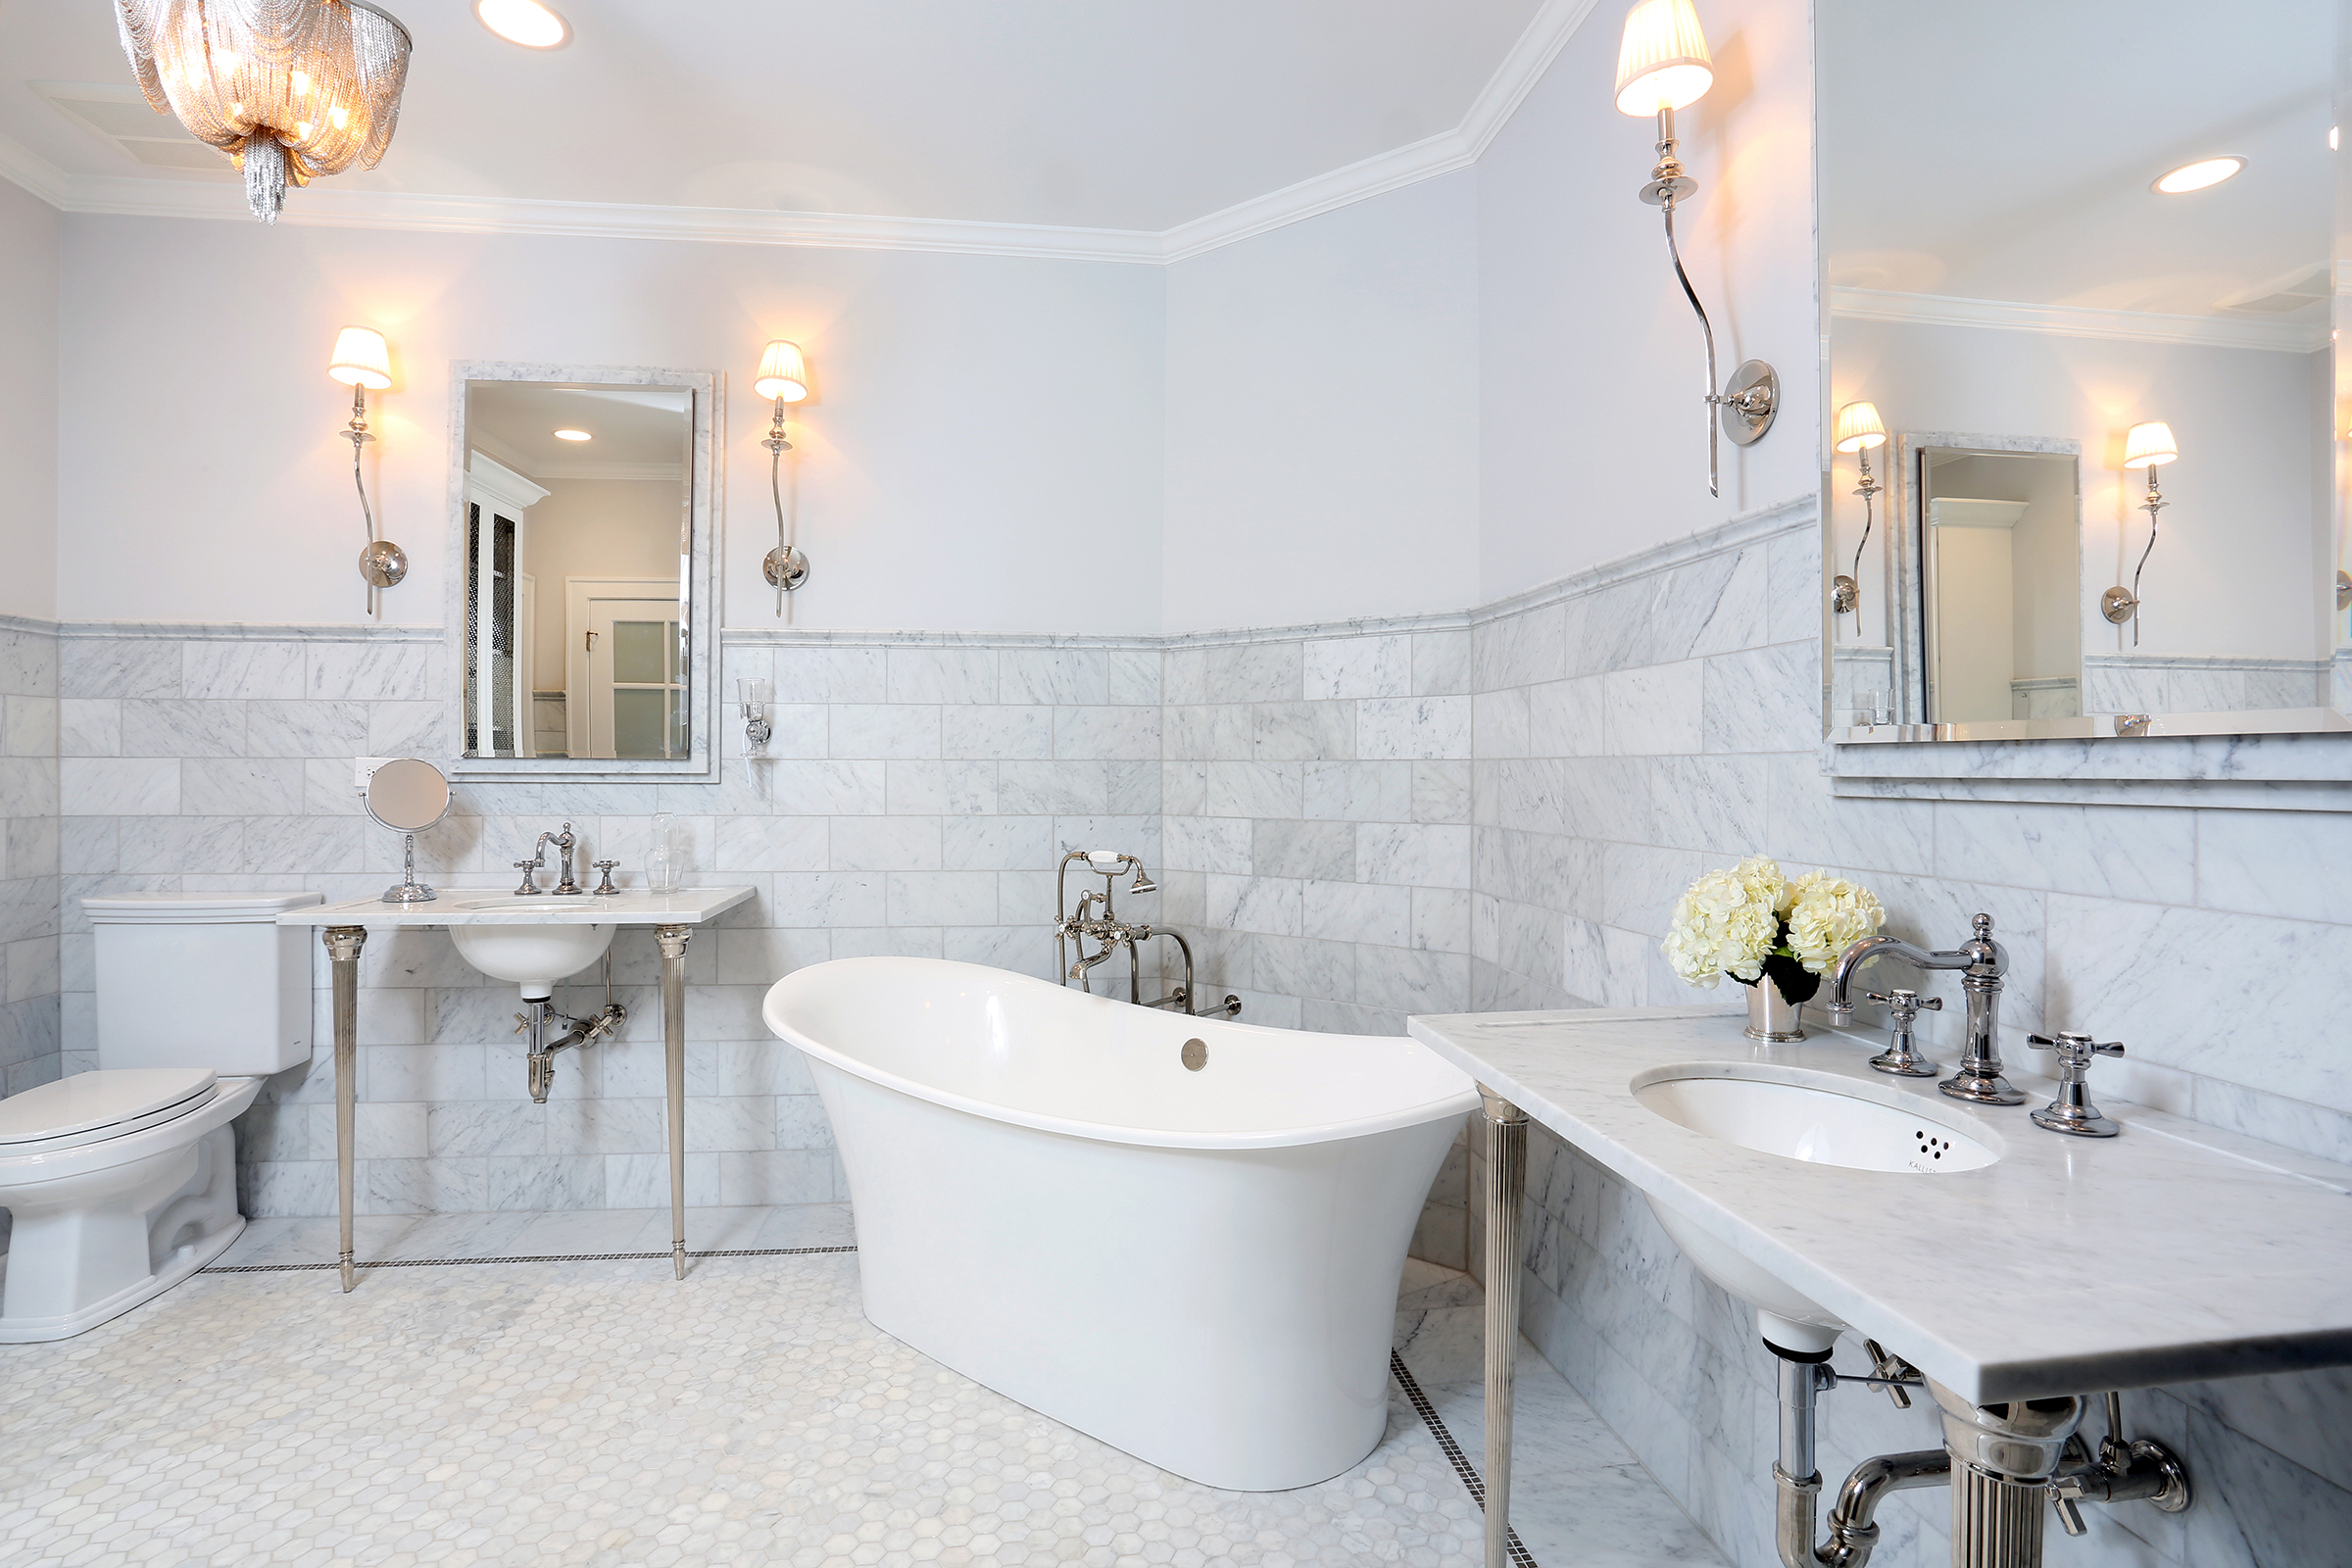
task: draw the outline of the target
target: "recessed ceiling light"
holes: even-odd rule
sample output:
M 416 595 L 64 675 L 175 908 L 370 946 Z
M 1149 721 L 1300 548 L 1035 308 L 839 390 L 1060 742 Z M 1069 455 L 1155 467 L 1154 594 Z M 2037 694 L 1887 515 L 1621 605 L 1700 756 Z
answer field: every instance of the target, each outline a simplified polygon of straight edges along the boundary
M 593 438 L 590 432 L 573 428 L 560 428 L 553 431 L 554 436 L 559 439 L 574 442 L 586 442 Z
M 2180 194 L 2211 187 L 2236 174 L 2246 167 L 2246 159 L 2235 154 L 2199 160 L 2177 168 L 2154 180 L 2151 188 L 2158 193 Z
M 569 26 L 560 15 L 535 0 L 475 0 L 473 9 L 478 20 L 493 32 L 510 41 L 528 48 L 546 50 L 561 47 L 570 39 Z

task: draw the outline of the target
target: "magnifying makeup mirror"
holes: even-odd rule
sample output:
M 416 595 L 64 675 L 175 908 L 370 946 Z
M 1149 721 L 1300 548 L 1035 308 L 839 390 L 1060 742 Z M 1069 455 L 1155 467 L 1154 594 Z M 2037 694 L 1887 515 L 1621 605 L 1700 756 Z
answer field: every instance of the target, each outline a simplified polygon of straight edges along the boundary
M 365 794 L 366 810 L 376 823 L 405 835 L 403 882 L 382 894 L 383 903 L 407 905 L 432 901 L 438 896 L 433 888 L 416 882 L 414 860 L 415 835 L 440 821 L 451 805 L 451 790 L 445 777 L 435 766 L 417 759 L 394 759 L 381 763 L 369 777 Z

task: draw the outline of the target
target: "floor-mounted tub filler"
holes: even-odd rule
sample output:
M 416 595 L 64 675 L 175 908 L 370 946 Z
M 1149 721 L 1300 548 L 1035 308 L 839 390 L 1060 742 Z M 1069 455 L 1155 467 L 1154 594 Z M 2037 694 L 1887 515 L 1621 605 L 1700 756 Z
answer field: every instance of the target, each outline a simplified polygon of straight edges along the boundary
M 808 1054 L 849 1177 L 866 1315 L 879 1328 L 990 1388 L 1162 1468 L 1217 1488 L 1262 1492 L 1307 1486 L 1350 1469 L 1382 1440 L 1395 1301 L 1409 1239 L 1431 1183 L 1476 1095 L 1467 1077 L 1411 1039 L 1316 1034 L 1168 1014 L 990 967 L 931 959 L 872 957 L 819 963 L 779 980 L 764 1003 L 768 1027 Z

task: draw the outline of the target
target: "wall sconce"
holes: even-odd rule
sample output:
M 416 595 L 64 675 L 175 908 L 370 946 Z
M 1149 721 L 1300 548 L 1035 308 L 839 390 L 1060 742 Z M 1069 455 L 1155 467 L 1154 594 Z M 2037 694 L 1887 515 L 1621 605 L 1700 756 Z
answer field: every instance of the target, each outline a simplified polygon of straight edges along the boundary
M 352 415 L 343 433 L 353 446 L 355 487 L 361 499 L 368 542 L 359 557 L 359 569 L 368 586 L 367 609 L 369 615 L 379 612 L 381 590 L 401 583 L 409 567 L 405 552 L 387 540 L 379 540 L 362 476 L 361 452 L 364 445 L 375 439 L 368 426 L 365 399 L 368 390 L 386 391 L 391 385 L 387 344 L 380 332 L 366 327 L 346 326 L 340 330 L 328 367 L 329 377 L 354 389 Z
M 1700 322 L 1705 343 L 1710 495 L 1719 495 L 1717 425 L 1739 445 L 1750 445 L 1769 431 L 1777 413 L 1780 383 L 1772 367 L 1756 359 L 1742 362 L 1721 394 L 1716 389 L 1716 356 L 1711 324 L 1681 262 L 1674 227 L 1675 206 L 1697 188 L 1676 156 L 1675 112 L 1700 98 L 1712 83 L 1712 66 L 1703 34 L 1690 0 L 1638 0 L 1626 16 L 1616 81 L 1616 107 L 1626 115 L 1656 118 L 1658 161 L 1640 198 L 1662 209 L 1666 238 L 1676 277 Z
M 2139 506 L 2150 514 L 2150 534 L 2129 590 L 2119 585 L 2108 588 L 2101 596 L 2100 607 L 2105 619 L 2114 624 L 2132 623 L 2132 644 L 2136 647 L 2140 638 L 2137 612 L 2141 604 L 2137 592 L 2140 576 L 2158 535 L 2158 514 L 2167 505 L 2158 487 L 2156 467 L 2178 459 L 2177 445 L 2167 422 L 2153 421 L 2132 425 L 2128 432 L 2123 468 L 2146 467 L 2148 491 Z
M 738 678 L 739 707 L 745 725 L 746 747 L 745 760 L 747 784 L 753 780 L 752 758 L 762 753 L 772 734 L 772 726 L 767 716 L 767 709 L 773 697 L 772 683 L 764 678 L 747 676 Z
M 1832 599 L 1834 612 L 1856 612 L 1859 631 L 1859 564 L 1874 523 L 1873 499 L 1881 487 L 1869 468 L 1868 451 L 1886 441 L 1888 435 L 1873 402 L 1857 401 L 1840 407 L 1835 416 L 1834 442 L 1836 452 L 1857 454 L 1860 479 L 1854 494 L 1865 500 L 1865 527 L 1856 548 L 1852 571 L 1835 576 Z
M 777 613 L 783 613 L 783 596 L 807 582 L 810 569 L 807 557 L 793 546 L 780 495 L 779 470 L 781 453 L 792 445 L 786 436 L 785 414 L 787 404 L 800 402 L 808 397 L 808 378 L 802 352 L 796 344 L 783 340 L 771 340 L 766 346 L 754 384 L 759 395 L 773 399 L 773 416 L 769 434 L 760 443 L 771 452 L 771 492 L 777 515 L 778 544 L 763 557 L 762 570 L 766 581 L 778 592 Z

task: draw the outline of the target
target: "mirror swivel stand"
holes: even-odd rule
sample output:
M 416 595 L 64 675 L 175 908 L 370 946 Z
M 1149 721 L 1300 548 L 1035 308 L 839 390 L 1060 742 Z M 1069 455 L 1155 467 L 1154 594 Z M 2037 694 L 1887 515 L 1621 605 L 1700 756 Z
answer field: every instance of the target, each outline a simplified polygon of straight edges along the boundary
M 405 832 L 404 837 L 404 871 L 402 883 L 386 890 L 381 901 L 388 904 L 412 905 L 437 900 L 437 890 L 416 880 L 415 864 L 415 832 Z

